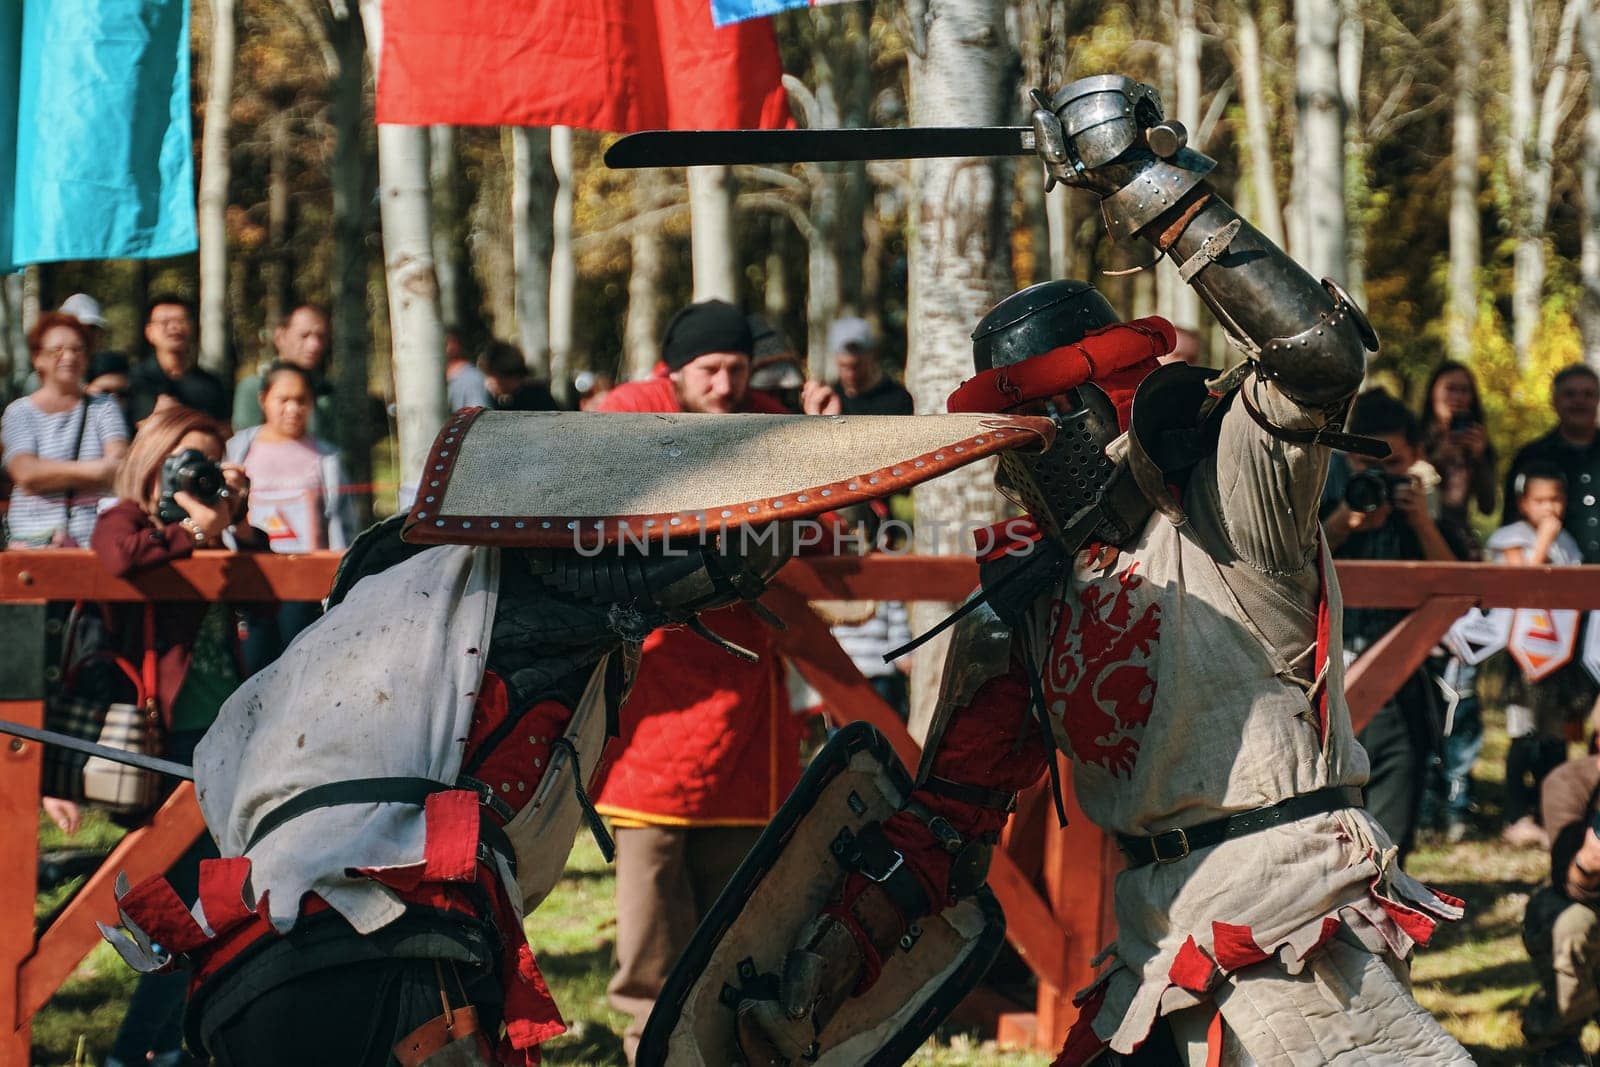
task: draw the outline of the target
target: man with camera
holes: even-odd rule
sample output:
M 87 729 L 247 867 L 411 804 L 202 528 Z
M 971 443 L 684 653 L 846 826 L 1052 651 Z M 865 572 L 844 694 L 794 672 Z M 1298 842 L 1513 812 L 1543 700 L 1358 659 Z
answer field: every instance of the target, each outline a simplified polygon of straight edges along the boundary
M 1420 429 L 1411 411 L 1386 391 L 1375 389 L 1359 395 L 1351 409 L 1348 432 L 1379 439 L 1389 446 L 1390 454 L 1381 462 L 1355 453 L 1334 455 L 1321 507 L 1328 544 L 1337 559 L 1455 561 L 1461 554 L 1450 538 L 1464 535 L 1440 525 L 1429 492 L 1439 477 L 1420 456 Z M 1367 807 L 1399 846 L 1403 858 L 1412 845 L 1426 762 L 1437 749 L 1442 725 L 1425 675 L 1413 676 L 1358 736 L 1371 760 L 1371 775 L 1366 790 Z M 1346 608 L 1342 622 L 1347 661 L 1372 645 L 1404 617 L 1405 611 Z
M 1591 1064 L 1579 1040 L 1586 1024 L 1600 1012 L 1600 880 L 1600 838 L 1595 830 L 1600 818 L 1600 758 L 1588 755 L 1564 763 L 1545 778 L 1541 791 L 1541 815 L 1551 835 L 1551 882 L 1531 897 L 1523 920 L 1523 939 L 1539 977 L 1540 989 L 1522 1012 L 1522 1029 L 1531 1051 L 1540 1055 L 1533 1062 L 1545 1067 Z

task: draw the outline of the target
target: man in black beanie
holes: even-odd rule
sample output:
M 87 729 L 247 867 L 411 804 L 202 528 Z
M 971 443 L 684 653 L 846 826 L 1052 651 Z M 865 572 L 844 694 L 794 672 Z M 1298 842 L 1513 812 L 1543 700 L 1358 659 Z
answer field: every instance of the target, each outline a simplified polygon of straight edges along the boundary
M 736 306 L 718 299 L 688 304 L 673 317 L 662 338 L 661 363 L 651 378 L 621 385 L 610 392 L 599 410 L 634 412 L 682 412 L 723 414 L 735 412 L 783 413 L 787 410 L 775 398 L 748 388 L 754 341 L 748 318 Z M 834 392 L 821 382 L 808 381 L 801 391 L 802 406 L 805 414 L 838 414 L 839 402 Z
M 806 724 L 790 710 L 784 676 L 767 627 L 743 605 L 708 613 L 704 622 L 716 633 L 759 654 L 758 663 L 734 659 L 684 628 L 657 631 L 645 643 L 631 695 L 619 712 L 620 737 L 608 751 L 608 768 L 595 805 L 616 827 L 617 969 L 608 990 L 613 1008 L 633 1017 L 624 1034 L 624 1051 L 630 1064 L 657 994 L 696 926 L 800 775 L 799 746 Z M 729 302 L 709 301 L 688 305 L 671 320 L 662 341 L 662 361 L 651 378 L 619 385 L 601 402 L 600 411 L 787 414 L 779 400 L 749 386 L 754 341 L 747 317 Z M 839 401 L 824 384 L 808 381 L 801 402 L 807 414 L 836 414 Z

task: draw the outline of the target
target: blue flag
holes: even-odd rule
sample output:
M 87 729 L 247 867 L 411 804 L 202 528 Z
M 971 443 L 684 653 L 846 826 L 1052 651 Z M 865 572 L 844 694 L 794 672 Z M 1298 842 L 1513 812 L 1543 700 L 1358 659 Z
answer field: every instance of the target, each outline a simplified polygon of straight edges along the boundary
M 842 2 L 842 0 L 710 0 L 714 24 L 719 27 L 747 19 L 773 15 L 782 11 L 796 8 Z
M 189 94 L 189 8 L 186 0 L 0 0 L 0 157 L 0 271 L 30 263 L 78 259 L 163 257 L 191 252 L 197 247 Z

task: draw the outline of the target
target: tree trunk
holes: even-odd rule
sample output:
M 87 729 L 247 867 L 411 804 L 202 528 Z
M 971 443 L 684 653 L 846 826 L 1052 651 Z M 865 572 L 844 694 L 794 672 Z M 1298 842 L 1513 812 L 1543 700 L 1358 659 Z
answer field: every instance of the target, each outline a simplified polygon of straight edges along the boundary
M 1315 278 L 1329 277 L 1343 285 L 1347 278 L 1344 160 L 1345 111 L 1339 85 L 1338 48 L 1342 19 L 1339 0 L 1295 0 L 1296 88 L 1298 115 L 1297 142 L 1304 142 L 1304 178 L 1296 192 L 1304 198 L 1297 207 L 1304 217 L 1306 244 L 1301 262 Z
M 268 253 L 265 264 L 264 325 L 267 330 L 275 329 L 284 319 L 290 309 L 292 274 L 290 251 L 290 183 L 288 171 L 291 151 L 291 135 L 288 111 L 280 110 L 268 120 L 269 156 L 268 213 Z M 256 338 L 249 340 L 250 358 L 256 357 Z
M 790 306 L 787 266 L 787 256 L 789 249 L 790 221 L 781 214 L 774 214 L 768 221 L 769 236 L 767 244 L 768 250 L 764 270 L 763 313 L 771 325 L 781 330 Z
M 1071 191 L 1067 186 L 1058 186 L 1045 195 L 1045 208 L 1048 226 L 1048 277 L 1055 279 L 1072 278 L 1077 268 L 1074 252 L 1074 233 L 1077 223 Z
M 21 376 L 18 372 L 20 368 L 28 364 L 25 331 L 22 326 L 22 275 L 18 273 L 0 274 L 0 353 L 4 359 L 4 365 L 0 369 L 0 393 L 7 402 L 12 398 L 14 385 Z
M 718 299 L 736 304 L 740 303 L 736 238 L 733 217 L 733 181 L 730 168 L 723 166 L 688 167 L 688 181 L 691 216 L 691 235 L 693 298 L 696 302 Z
M 1364 44 L 1364 26 L 1358 0 L 1342 0 L 1342 21 L 1339 34 L 1338 57 L 1340 96 L 1345 109 L 1343 171 L 1346 181 L 1346 273 L 1342 282 L 1357 306 L 1365 306 L 1366 211 L 1369 195 L 1366 173 L 1367 140 L 1362 125 L 1360 98 Z
M 1175 0 L 1173 24 L 1173 74 L 1176 92 L 1169 115 L 1183 123 L 1193 144 L 1197 147 L 1201 121 L 1202 88 L 1200 63 L 1201 41 L 1196 21 L 1194 0 Z M 1156 265 L 1155 274 L 1161 292 L 1160 303 L 1163 313 L 1177 326 L 1194 330 L 1200 327 L 1200 305 L 1198 294 L 1180 278 L 1177 265 L 1162 256 Z
M 397 415 L 400 507 L 407 508 L 417 494 L 429 448 L 449 414 L 444 371 L 444 335 L 433 262 L 426 127 L 378 125 L 378 145 L 381 219 L 390 320 Z M 372 66 L 377 76 L 382 42 L 381 0 L 362 0 L 361 7 Z
M 1008 163 L 992 159 L 932 159 L 913 162 L 914 199 L 908 211 L 915 223 L 909 249 L 907 382 L 919 412 L 943 412 L 946 396 L 972 372 L 970 331 L 983 314 L 1011 289 L 1008 236 L 1012 182 Z M 1003 0 L 908 0 L 907 9 L 911 125 L 1001 125 L 1012 117 L 1015 58 L 1005 33 Z M 995 522 L 1003 515 L 1004 503 L 992 485 L 993 463 L 981 463 L 915 488 L 918 551 L 953 554 L 968 549 L 958 527 Z M 929 647 L 917 653 L 913 677 L 913 723 L 925 730 L 942 667 L 942 652 Z M 925 630 L 943 614 L 939 605 L 918 604 L 914 612 L 914 629 Z
M 1481 256 L 1481 238 L 1478 202 L 1481 116 L 1478 96 L 1482 53 L 1479 35 L 1482 31 L 1482 0 L 1457 0 L 1457 52 L 1452 142 L 1451 197 L 1449 213 L 1449 298 L 1447 304 L 1447 349 L 1451 359 L 1470 361 L 1472 331 L 1477 315 L 1477 290 Z
M 1254 209 L 1250 217 L 1265 237 L 1281 247 L 1285 244 L 1282 210 L 1277 190 L 1271 130 L 1272 120 L 1262 81 L 1263 58 L 1258 26 L 1250 0 L 1240 0 L 1238 5 L 1237 44 L 1235 66 L 1245 118 L 1247 152 L 1249 161 L 1250 190 Z
M 491 332 L 495 337 L 511 339 L 517 336 L 514 276 L 513 227 L 508 227 L 505 220 L 512 215 L 512 186 L 515 152 L 512 128 L 500 128 L 500 152 L 490 154 L 477 184 L 477 195 L 470 210 L 470 237 L 468 243 L 473 271 L 482 292 L 486 294 Z
M 376 435 L 369 398 L 369 355 L 371 348 L 368 303 L 369 256 L 366 246 L 374 170 L 364 138 L 365 37 L 360 17 L 347 8 L 341 17 L 329 6 L 325 24 L 337 66 L 330 73 L 329 120 L 334 136 L 330 173 L 332 191 L 331 336 L 331 362 L 338 427 L 336 435 L 349 483 L 364 488 L 353 496 L 359 521 L 363 526 L 372 520 L 372 447 Z
M 573 329 L 576 271 L 573 243 L 574 190 L 572 131 L 570 127 L 556 126 L 551 129 L 551 160 L 557 184 L 553 216 L 553 247 L 550 272 L 549 324 L 550 360 L 550 385 L 557 402 L 569 403 L 573 373 Z
M 514 154 L 512 189 L 514 290 L 518 337 L 528 368 L 535 377 L 549 379 L 549 325 L 550 269 L 553 246 L 553 225 L 556 178 L 550 162 L 550 130 L 546 128 L 518 127 L 512 131 Z
M 630 381 L 648 377 L 659 356 L 660 331 L 660 291 L 665 255 L 660 227 L 642 226 L 632 231 L 627 313 L 624 328 L 624 359 L 623 376 Z M 660 170 L 650 169 L 637 172 L 633 189 L 635 213 L 651 210 L 660 195 L 666 179 Z
M 211 22 L 210 58 L 197 199 L 199 242 L 199 365 L 231 382 L 228 363 L 227 264 L 227 237 L 226 218 L 230 173 L 229 127 L 236 54 L 237 13 L 234 0 L 210 0 Z
M 1583 208 L 1583 220 L 1580 263 L 1581 291 L 1578 314 L 1585 361 L 1591 368 L 1600 368 L 1600 74 L 1600 13 L 1586 3 L 1580 14 L 1580 31 L 1582 50 L 1590 73 L 1582 137 L 1580 164 L 1580 180 Z
M 1536 115 L 1535 102 L 1532 20 L 1532 0 L 1510 0 L 1507 22 L 1511 77 L 1508 168 L 1512 177 L 1516 243 L 1513 260 L 1513 338 L 1519 361 L 1526 363 L 1539 322 L 1546 265 L 1545 235 L 1551 194 L 1555 134 L 1561 118 L 1578 14 L 1584 0 L 1568 0 L 1561 14 L 1557 36 L 1545 66 L 1549 72 Z
M 460 187 L 461 175 L 455 128 L 445 124 L 429 127 L 429 166 L 431 197 L 432 246 L 439 286 L 441 315 L 446 330 L 457 330 L 462 326 L 466 310 L 464 298 L 465 264 L 465 249 Z

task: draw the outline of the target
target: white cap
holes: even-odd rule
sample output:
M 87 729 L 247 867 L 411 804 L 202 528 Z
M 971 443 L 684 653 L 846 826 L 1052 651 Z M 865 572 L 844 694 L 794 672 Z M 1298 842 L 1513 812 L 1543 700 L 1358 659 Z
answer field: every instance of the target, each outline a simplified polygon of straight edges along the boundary
M 59 311 L 72 316 L 86 326 L 105 328 L 108 324 L 102 314 L 101 304 L 86 293 L 74 293 L 61 304 Z

